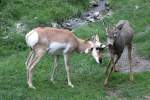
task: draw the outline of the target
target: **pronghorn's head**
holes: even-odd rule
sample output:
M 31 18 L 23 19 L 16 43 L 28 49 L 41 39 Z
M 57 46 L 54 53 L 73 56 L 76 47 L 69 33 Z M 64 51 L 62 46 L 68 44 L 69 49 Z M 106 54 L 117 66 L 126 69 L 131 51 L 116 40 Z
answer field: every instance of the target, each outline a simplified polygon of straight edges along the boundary
M 106 30 L 107 42 L 108 47 L 109 46 L 113 46 L 114 42 L 115 41 L 118 34 L 117 34 L 119 30 L 115 27 L 109 27 L 104 30 Z
M 102 56 L 103 50 L 106 46 L 100 42 L 98 35 L 94 35 L 94 37 L 93 35 L 89 41 L 87 41 L 91 44 L 90 48 L 87 48 L 85 52 L 87 53 L 91 53 L 91 54 L 96 61 L 98 63 L 102 63 Z

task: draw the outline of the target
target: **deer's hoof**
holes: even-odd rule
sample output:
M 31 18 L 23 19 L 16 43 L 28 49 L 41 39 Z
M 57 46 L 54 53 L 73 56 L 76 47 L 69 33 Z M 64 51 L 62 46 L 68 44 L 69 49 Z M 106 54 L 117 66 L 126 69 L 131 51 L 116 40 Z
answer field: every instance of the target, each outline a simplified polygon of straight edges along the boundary
M 133 76 L 130 76 L 130 81 L 133 81 L 134 80 Z
M 118 67 L 114 67 L 116 68 L 113 68 L 114 73 L 115 72 L 119 72 L 119 68 Z
M 108 84 L 108 81 L 106 79 L 104 82 L 104 83 L 105 88 Z

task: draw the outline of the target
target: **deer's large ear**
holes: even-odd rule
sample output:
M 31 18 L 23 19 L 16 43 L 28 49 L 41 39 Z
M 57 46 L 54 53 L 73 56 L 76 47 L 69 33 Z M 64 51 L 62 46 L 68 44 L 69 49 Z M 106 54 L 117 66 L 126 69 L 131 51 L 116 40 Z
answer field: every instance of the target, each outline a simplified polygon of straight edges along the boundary
M 115 26 L 117 28 L 115 29 L 121 30 L 123 28 L 124 24 L 125 23 L 120 23 Z

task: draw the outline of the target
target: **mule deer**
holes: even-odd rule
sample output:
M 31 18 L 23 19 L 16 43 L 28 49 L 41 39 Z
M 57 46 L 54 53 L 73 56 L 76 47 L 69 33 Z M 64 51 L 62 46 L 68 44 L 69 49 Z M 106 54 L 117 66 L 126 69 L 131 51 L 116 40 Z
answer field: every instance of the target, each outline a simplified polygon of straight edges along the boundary
M 132 60 L 131 56 L 132 48 L 132 44 L 133 34 L 133 30 L 128 21 L 126 20 L 120 20 L 116 25 L 116 26 L 112 28 L 108 27 L 106 30 L 107 34 L 107 44 L 109 49 L 110 55 L 110 60 L 107 67 L 106 72 L 107 74 L 108 72 L 108 75 L 105 80 L 104 85 L 107 85 L 108 83 L 109 78 L 114 68 L 115 70 L 115 66 L 122 54 L 125 47 L 126 45 L 128 49 L 128 57 L 130 69 L 130 80 L 133 80 L 132 65 L 131 66 Z M 109 73 L 108 71 L 109 69 Z
M 54 66 L 51 77 L 51 81 L 53 81 L 55 79 L 53 78 L 57 65 L 58 56 L 60 55 L 64 55 L 65 68 L 66 68 L 68 83 L 69 86 L 74 87 L 72 83 L 71 84 L 70 75 L 70 56 L 72 53 L 72 52 L 76 51 L 80 53 L 84 52 L 87 53 L 91 54 L 93 56 L 97 63 L 101 63 L 102 61 L 102 52 L 105 45 L 100 42 L 99 39 L 98 35 L 92 36 L 91 40 L 83 40 L 75 36 L 71 31 L 63 29 L 52 28 L 48 27 L 40 27 L 33 29 L 33 30 L 26 34 L 26 41 L 27 45 L 31 48 L 31 52 L 30 52 L 26 62 L 27 74 L 27 81 L 29 88 L 35 88 L 32 84 L 32 71 L 34 67 L 40 60 L 43 55 L 47 52 L 52 55 L 54 55 Z

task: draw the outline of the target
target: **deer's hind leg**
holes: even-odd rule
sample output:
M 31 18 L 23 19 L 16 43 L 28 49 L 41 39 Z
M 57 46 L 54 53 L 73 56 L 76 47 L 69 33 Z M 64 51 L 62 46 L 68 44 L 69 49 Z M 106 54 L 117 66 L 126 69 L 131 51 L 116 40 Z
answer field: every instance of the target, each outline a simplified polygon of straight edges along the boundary
M 131 56 L 132 50 L 132 44 L 129 44 L 128 47 L 128 55 L 129 67 L 130 72 L 129 73 L 129 77 L 131 81 L 133 80 L 133 76 L 132 67 L 132 54 Z
M 116 55 L 116 58 L 114 64 L 115 62 L 113 69 L 114 72 L 118 72 L 119 70 L 118 66 L 117 68 L 116 65 L 121 56 L 121 54 L 117 54 L 119 55 Z

